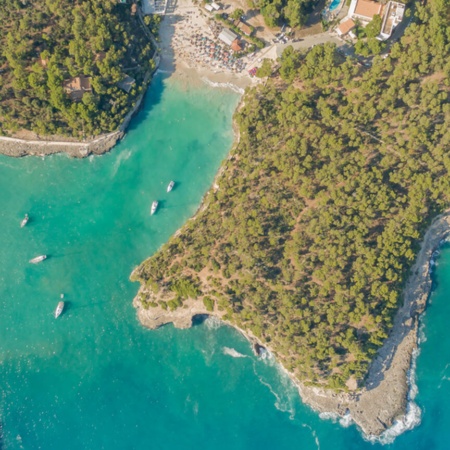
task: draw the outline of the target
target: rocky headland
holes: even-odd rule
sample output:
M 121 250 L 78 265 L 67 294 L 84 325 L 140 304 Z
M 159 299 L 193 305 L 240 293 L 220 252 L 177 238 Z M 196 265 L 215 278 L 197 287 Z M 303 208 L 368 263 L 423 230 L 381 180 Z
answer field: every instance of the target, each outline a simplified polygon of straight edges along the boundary
M 439 247 L 450 231 L 450 212 L 446 212 L 435 218 L 421 243 L 421 248 L 403 293 L 403 305 L 397 312 L 392 330 L 371 364 L 363 387 L 349 386 L 349 392 L 339 392 L 305 384 L 290 373 L 292 380 L 298 387 L 302 400 L 320 413 L 331 413 L 341 417 L 350 416 L 366 436 L 380 436 L 395 424 L 403 422 L 405 429 L 408 425 L 406 416 L 410 407 L 410 372 L 412 368 L 413 354 L 418 346 L 418 331 L 420 315 L 424 312 L 431 288 L 430 262 L 433 254 Z M 139 320 L 143 326 L 152 329 L 171 323 L 178 328 L 191 328 L 193 318 L 197 315 L 210 315 L 222 320 L 224 313 L 216 308 L 212 311 L 208 310 L 201 299 L 188 299 L 183 306 L 172 311 L 161 307 L 145 307 L 143 301 L 159 300 L 148 287 L 142 285 L 133 302 Z M 277 356 L 268 343 L 259 341 L 249 330 L 243 330 L 228 321 L 224 322 L 238 329 L 253 345 L 257 344 L 266 348 Z

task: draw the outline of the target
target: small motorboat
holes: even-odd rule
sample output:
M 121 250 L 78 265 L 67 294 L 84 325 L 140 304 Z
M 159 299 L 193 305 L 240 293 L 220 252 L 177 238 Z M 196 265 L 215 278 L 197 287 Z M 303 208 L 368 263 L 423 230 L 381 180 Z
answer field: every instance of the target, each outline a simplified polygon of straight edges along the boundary
M 154 201 L 152 204 L 151 209 L 151 215 L 153 215 L 156 211 L 158 207 L 158 201 Z
M 169 186 L 168 184 L 167 191 L 168 193 L 171 192 L 175 184 L 175 182 L 174 181 L 170 181 Z
M 30 260 L 29 263 L 36 264 L 37 264 L 46 259 L 47 257 L 47 255 L 40 255 Z
M 27 215 L 26 213 L 20 225 L 22 229 L 27 223 L 28 223 L 29 219 L 28 213 Z
M 58 304 L 54 314 L 56 320 L 56 318 L 57 318 L 62 314 L 64 307 L 65 304 L 64 301 L 60 301 Z

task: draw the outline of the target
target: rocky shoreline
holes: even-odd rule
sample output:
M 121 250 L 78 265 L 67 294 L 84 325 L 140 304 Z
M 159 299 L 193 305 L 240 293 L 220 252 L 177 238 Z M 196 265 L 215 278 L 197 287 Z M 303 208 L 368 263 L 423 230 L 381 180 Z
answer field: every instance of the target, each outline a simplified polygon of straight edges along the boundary
M 77 141 L 71 140 L 63 141 L 59 141 L 48 139 L 37 140 L 19 139 L 0 136 L 0 154 L 11 157 L 38 156 L 46 156 L 59 153 L 65 153 L 74 158 L 83 158 L 92 155 L 99 155 L 109 152 L 124 136 L 127 128 L 133 116 L 137 113 L 140 108 L 152 76 L 158 68 L 160 61 L 158 53 L 154 56 L 155 68 L 145 74 L 143 82 L 143 91 L 136 101 L 132 109 L 128 112 L 118 130 L 110 133 L 101 135 L 86 141 Z
M 124 131 L 117 131 L 86 142 L 73 142 L 42 140 L 29 140 L 0 137 L 0 154 L 12 157 L 37 156 L 45 156 L 58 153 L 66 153 L 70 156 L 76 158 L 81 158 L 86 157 L 92 154 L 99 155 L 108 152 L 124 135 Z
M 364 387 L 347 393 L 339 393 L 331 390 L 305 385 L 292 374 L 289 374 L 298 388 L 303 401 L 320 413 L 331 413 L 340 417 L 351 418 L 367 437 L 381 437 L 392 427 L 397 424 L 403 429 L 410 427 L 406 416 L 409 408 L 410 372 L 413 368 L 413 355 L 418 347 L 418 335 L 419 319 L 426 307 L 431 287 L 430 261 L 434 252 L 450 232 L 450 211 L 446 212 L 435 218 L 424 237 L 420 250 L 403 294 L 404 302 L 395 317 L 393 329 L 371 364 Z M 208 312 L 201 300 L 189 300 L 184 306 L 173 311 L 165 310 L 160 307 L 145 309 L 141 299 L 152 297 L 151 292 L 142 285 L 132 304 L 136 307 L 138 318 L 142 325 L 151 329 L 155 329 L 168 323 L 173 323 L 176 328 L 190 328 L 194 316 L 207 314 L 221 319 L 224 314 L 219 311 Z M 240 331 L 253 345 L 257 344 L 265 347 L 270 351 L 270 345 L 258 341 L 250 332 L 237 328 L 234 324 L 226 322 Z

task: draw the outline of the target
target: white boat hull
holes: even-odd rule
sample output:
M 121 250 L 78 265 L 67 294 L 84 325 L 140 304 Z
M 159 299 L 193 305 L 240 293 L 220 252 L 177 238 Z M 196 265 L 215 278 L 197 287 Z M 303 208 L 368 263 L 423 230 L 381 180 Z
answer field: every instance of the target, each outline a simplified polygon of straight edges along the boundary
M 175 182 L 173 181 L 171 181 L 168 186 L 167 189 L 168 194 L 170 192 L 171 192 L 175 184 Z
M 27 224 L 29 220 L 29 216 L 27 215 L 26 214 L 23 220 L 22 220 L 20 225 L 22 229 L 26 224 Z
M 36 257 L 30 260 L 29 263 L 33 264 L 37 264 L 46 259 L 47 257 L 46 255 L 42 255 L 37 257 Z
M 64 302 L 62 301 L 61 300 L 58 304 L 54 314 L 55 318 L 58 318 L 62 313 L 64 309 Z

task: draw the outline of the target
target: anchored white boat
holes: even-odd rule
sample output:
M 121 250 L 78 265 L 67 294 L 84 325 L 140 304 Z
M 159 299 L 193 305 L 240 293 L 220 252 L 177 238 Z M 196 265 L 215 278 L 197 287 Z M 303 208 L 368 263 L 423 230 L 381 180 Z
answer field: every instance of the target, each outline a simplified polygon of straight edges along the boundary
M 65 303 L 63 302 L 65 301 L 60 301 L 58 304 L 54 314 L 55 318 L 55 319 L 59 317 L 63 311 Z
M 151 209 L 151 215 L 153 215 L 156 211 L 158 207 L 158 201 L 154 201 L 152 204 Z
M 47 257 L 47 255 L 41 255 L 39 256 L 38 256 L 30 260 L 29 262 L 33 264 L 36 264 L 46 259 Z
M 28 213 L 27 215 L 26 213 L 20 225 L 22 229 L 27 223 L 28 223 L 29 219 Z
M 170 182 L 167 188 L 167 192 L 170 192 L 173 188 L 175 184 L 175 182 L 174 181 L 170 181 Z

